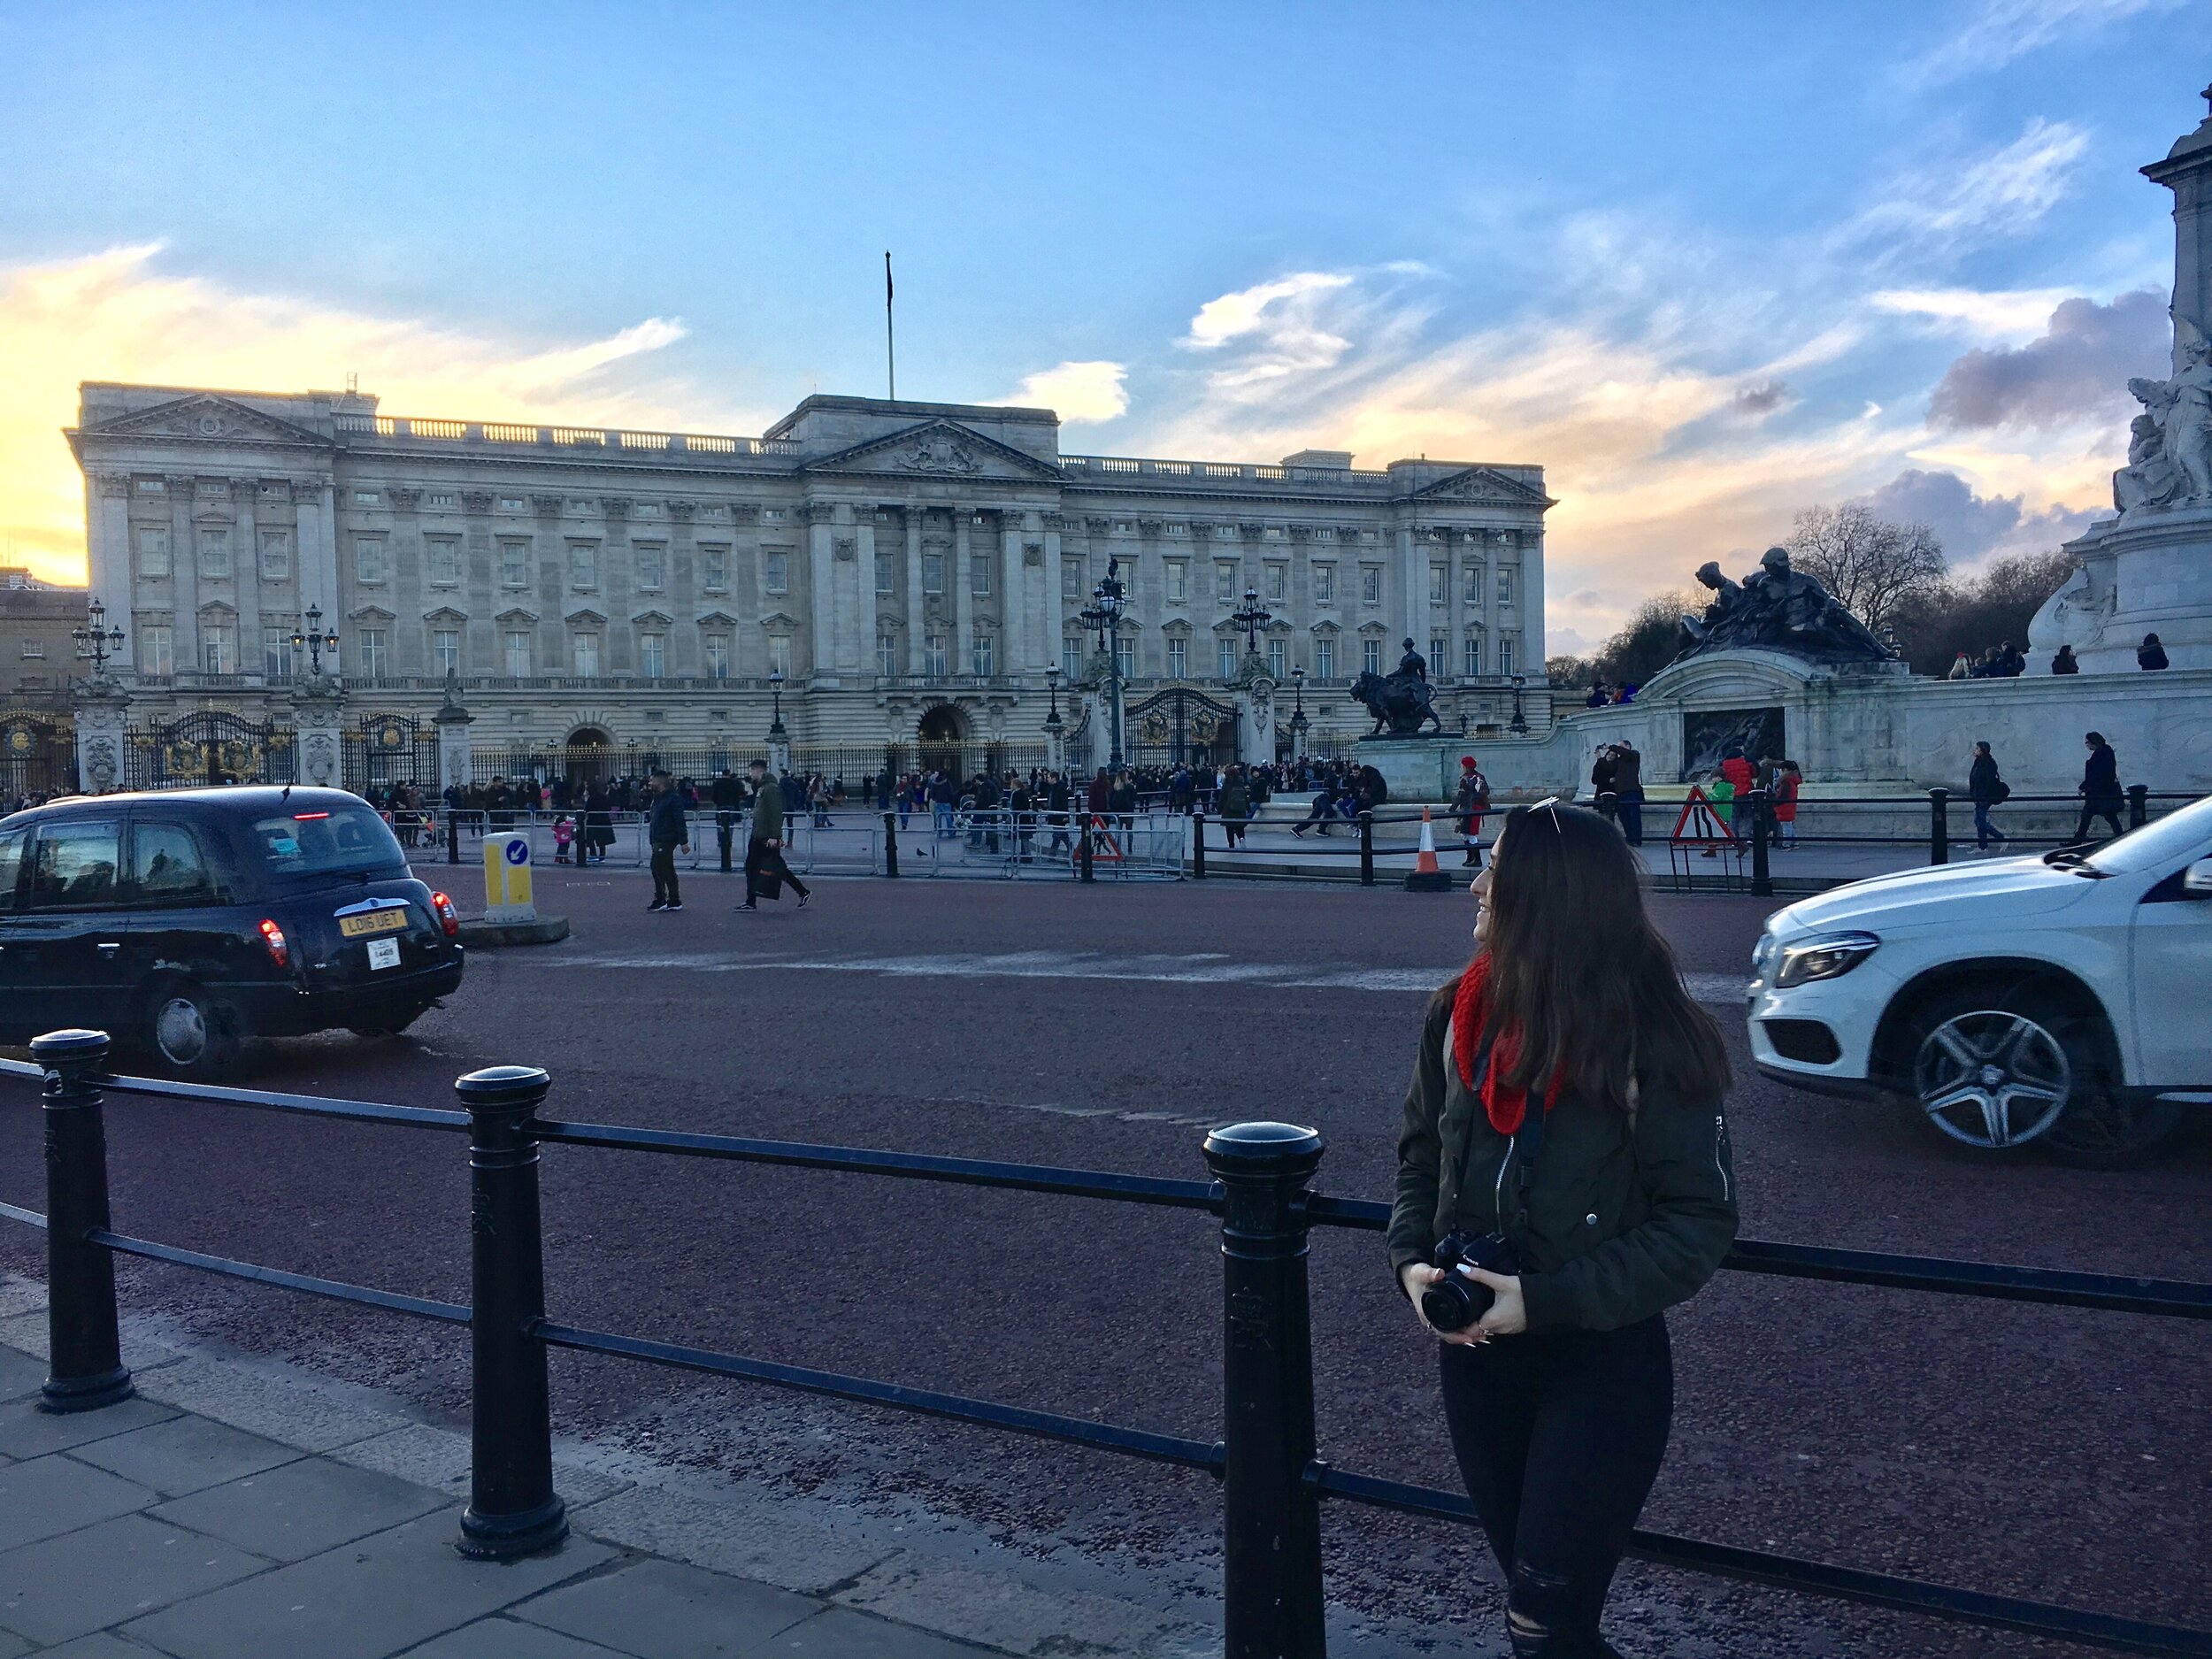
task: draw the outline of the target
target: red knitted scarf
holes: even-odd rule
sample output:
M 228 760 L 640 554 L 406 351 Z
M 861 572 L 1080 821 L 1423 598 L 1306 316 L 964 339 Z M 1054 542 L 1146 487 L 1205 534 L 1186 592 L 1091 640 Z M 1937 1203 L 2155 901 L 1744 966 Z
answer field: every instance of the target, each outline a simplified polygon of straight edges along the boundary
M 1487 986 L 1491 961 L 1486 950 L 1477 956 L 1462 976 L 1455 996 L 1453 1013 L 1454 1056 L 1463 1084 L 1472 1089 L 1479 1042 L 1491 1013 Z M 1513 1071 L 1520 1057 L 1519 1032 L 1513 1028 L 1498 1033 L 1479 1091 L 1489 1123 L 1501 1133 L 1517 1134 L 1525 1118 L 1527 1092 L 1509 1086 L 1503 1079 Z M 1546 1114 L 1557 1103 L 1560 1082 L 1555 1076 L 1548 1081 L 1543 1102 Z

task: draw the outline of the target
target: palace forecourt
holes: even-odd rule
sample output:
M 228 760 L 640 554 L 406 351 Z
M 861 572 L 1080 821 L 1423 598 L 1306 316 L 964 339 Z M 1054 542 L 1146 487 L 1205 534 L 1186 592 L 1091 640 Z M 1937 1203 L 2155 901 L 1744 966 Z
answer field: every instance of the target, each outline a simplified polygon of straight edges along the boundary
M 1110 742 L 1100 639 L 1080 618 L 1113 560 L 1130 598 L 1117 636 L 1127 756 L 1140 764 L 1274 758 L 1291 750 L 1290 713 L 1302 700 L 1312 752 L 1340 752 L 1369 723 L 1346 691 L 1360 672 L 1394 669 L 1407 638 L 1428 658 L 1440 715 L 1474 734 L 1509 721 L 1516 672 L 1541 685 L 1546 495 L 1540 466 L 1411 460 L 1356 469 L 1348 452 L 1306 450 L 1272 465 L 1064 455 L 1052 411 L 815 396 L 758 438 L 387 416 L 367 394 L 268 394 L 88 382 L 69 441 L 84 472 L 92 593 L 120 633 L 111 705 L 80 719 L 88 786 L 165 781 L 166 759 L 208 753 L 212 714 L 250 775 L 260 754 L 292 749 L 301 782 L 437 781 L 660 763 L 699 773 L 762 753 L 780 711 L 795 765 L 858 774 L 881 765 L 1103 764 Z M 443 766 L 431 722 L 449 710 Z M 1549 701 L 1528 699 L 1540 731 Z

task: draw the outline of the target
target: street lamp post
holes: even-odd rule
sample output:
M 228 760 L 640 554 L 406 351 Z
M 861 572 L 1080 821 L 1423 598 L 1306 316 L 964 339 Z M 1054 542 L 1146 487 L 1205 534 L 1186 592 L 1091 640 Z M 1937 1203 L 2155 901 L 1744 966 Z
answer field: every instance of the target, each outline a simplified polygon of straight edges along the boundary
M 92 661 L 94 679 L 104 679 L 108 657 L 119 650 L 125 640 L 123 631 L 105 626 L 105 606 L 96 596 L 88 602 L 87 624 L 73 630 L 73 636 L 77 643 L 79 659 Z
M 1106 664 L 1105 693 L 1110 710 L 1110 771 L 1118 772 L 1123 764 L 1123 733 L 1118 653 L 1118 624 L 1125 608 L 1126 591 L 1118 574 L 1118 557 L 1110 557 L 1108 573 L 1094 590 L 1093 605 L 1079 614 L 1079 621 L 1098 634 Z
M 1294 758 L 1302 759 L 1306 753 L 1306 736 L 1310 723 L 1302 710 L 1302 683 L 1306 672 L 1302 666 L 1292 669 L 1294 704 L 1290 724 L 1293 735 Z
M 320 657 L 326 649 L 335 655 L 340 642 L 334 630 L 326 634 L 322 628 L 323 614 L 319 606 L 311 605 L 303 615 L 304 631 L 296 629 L 289 641 L 296 654 L 303 649 L 309 653 L 311 675 L 319 677 L 321 673 Z
M 1061 672 L 1057 665 L 1048 665 L 1046 673 L 1050 698 L 1050 706 L 1043 725 L 1050 750 L 1052 765 L 1056 772 L 1064 764 L 1061 749 L 1064 724 L 1056 702 L 1057 687 Z
M 1514 704 L 1509 730 L 1514 735 L 1528 735 L 1529 729 L 1525 712 L 1523 698 L 1525 677 L 1523 673 L 1516 672 L 1510 677 L 1514 694 Z
M 1230 620 L 1246 632 L 1248 642 L 1248 657 L 1258 657 L 1256 637 L 1258 629 L 1272 620 L 1271 613 L 1260 607 L 1257 588 L 1248 588 L 1244 592 L 1244 607 L 1232 613 Z
M 784 672 L 780 669 L 772 672 L 769 677 L 772 691 L 772 724 L 768 733 L 772 741 L 780 741 L 787 737 L 786 729 L 780 718 L 780 690 L 785 680 Z

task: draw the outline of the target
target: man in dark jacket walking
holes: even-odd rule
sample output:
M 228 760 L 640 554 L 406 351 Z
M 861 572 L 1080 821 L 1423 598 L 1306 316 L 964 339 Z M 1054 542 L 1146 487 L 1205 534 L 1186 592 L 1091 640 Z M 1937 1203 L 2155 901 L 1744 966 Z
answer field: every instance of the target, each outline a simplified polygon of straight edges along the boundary
M 655 894 L 648 911 L 680 911 L 682 908 L 674 859 L 678 849 L 689 852 L 687 818 L 684 799 L 666 772 L 655 772 L 650 780 L 651 796 L 647 807 L 647 829 Z
M 1627 844 L 1640 848 L 1643 842 L 1642 810 L 1644 796 L 1640 777 L 1640 754 L 1624 739 L 1613 745 L 1614 772 L 1613 787 L 1616 797 L 1617 818 Z
M 710 797 L 715 811 L 718 849 L 722 869 L 726 872 L 731 867 L 734 832 L 746 800 L 745 785 L 726 766 L 712 782 Z
M 2080 788 L 2083 805 L 2074 840 L 2077 846 L 2088 843 L 2093 820 L 2101 818 L 2108 823 L 2116 838 L 2124 833 L 2119 812 L 2124 797 L 2117 780 L 2116 757 L 2100 732 L 2091 731 L 2084 738 L 2089 752 Z
M 748 763 L 754 795 L 751 830 L 744 861 L 747 896 L 737 910 L 757 911 L 757 895 L 766 878 L 778 878 L 798 894 L 798 908 L 806 909 L 810 892 L 789 869 L 781 852 L 786 800 L 780 788 L 766 786 L 766 763 L 757 759 Z
M 1992 824 L 1989 815 L 1992 809 L 2008 797 L 2010 789 L 2002 780 L 1989 742 L 1977 741 L 1970 770 L 1969 792 L 1973 803 L 1978 850 L 1985 851 L 1993 843 L 2001 845 L 2009 840 L 2008 836 Z

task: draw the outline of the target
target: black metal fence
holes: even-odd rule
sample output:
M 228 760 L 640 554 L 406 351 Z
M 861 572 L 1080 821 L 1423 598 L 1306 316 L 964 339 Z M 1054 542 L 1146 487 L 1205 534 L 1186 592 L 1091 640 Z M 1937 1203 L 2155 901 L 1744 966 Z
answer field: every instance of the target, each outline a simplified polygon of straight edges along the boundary
M 113 1256 L 126 1255 L 469 1329 L 472 1360 L 471 1492 L 459 1524 L 461 1549 L 480 1558 L 510 1559 L 557 1547 L 568 1527 L 552 1471 L 548 1348 L 559 1347 L 887 1407 L 1210 1472 L 1224 1483 L 1224 1606 L 1228 1659 L 1321 1659 L 1325 1650 L 1320 1500 L 1330 1498 L 1470 1524 L 1471 1507 L 1457 1494 L 1335 1469 L 1317 1456 L 1308 1297 L 1308 1235 L 1314 1225 L 1380 1232 L 1388 1207 L 1311 1193 L 1324 1144 L 1317 1132 L 1282 1124 L 1241 1124 L 1212 1131 L 1202 1144 L 1210 1182 L 565 1121 L 543 1114 L 551 1079 L 538 1068 L 505 1065 L 470 1073 L 456 1082 L 463 1110 L 442 1110 L 104 1075 L 110 1039 L 99 1032 L 65 1030 L 36 1040 L 34 1064 L 0 1061 L 0 1074 L 42 1079 L 47 1211 L 0 1203 L 0 1217 L 46 1230 L 50 1349 L 42 1406 L 55 1413 L 96 1409 L 130 1396 L 133 1383 L 121 1358 Z M 1220 1217 L 1225 1325 L 1223 1438 L 1211 1442 L 571 1325 L 548 1315 L 537 1169 L 544 1145 L 778 1165 L 1143 1204 Z M 472 1304 L 465 1306 L 215 1256 L 117 1230 L 110 1212 L 102 1102 L 106 1093 L 468 1134 Z M 2208 1659 L 2212 1632 L 1640 1529 L 1630 1553 L 1658 1565 L 2124 1653 Z M 2212 1286 L 1744 1240 L 1724 1263 L 1728 1269 L 1822 1281 L 2193 1319 L 2212 1319 Z

